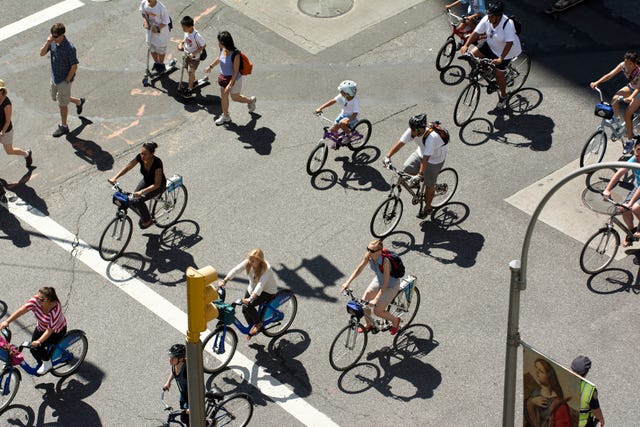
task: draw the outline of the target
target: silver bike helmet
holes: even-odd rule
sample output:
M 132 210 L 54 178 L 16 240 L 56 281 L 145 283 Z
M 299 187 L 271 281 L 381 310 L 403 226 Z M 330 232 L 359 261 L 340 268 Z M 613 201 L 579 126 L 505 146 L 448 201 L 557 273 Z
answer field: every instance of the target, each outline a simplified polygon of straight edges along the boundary
M 345 80 L 338 86 L 338 90 L 345 93 L 353 98 L 356 94 L 357 90 L 357 86 L 356 82 L 349 80 Z

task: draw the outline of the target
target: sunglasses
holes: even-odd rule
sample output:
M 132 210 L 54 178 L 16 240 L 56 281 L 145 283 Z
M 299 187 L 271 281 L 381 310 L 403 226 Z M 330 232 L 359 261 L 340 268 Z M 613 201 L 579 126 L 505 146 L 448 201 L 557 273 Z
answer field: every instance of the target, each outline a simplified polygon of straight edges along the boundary
M 53 38 L 58 38 L 63 34 L 52 34 L 54 33 L 51 34 Z
M 368 247 L 367 246 L 367 251 L 370 253 L 374 253 L 380 250 L 381 249 L 371 249 Z
M 37 297 L 37 298 L 40 302 L 44 302 L 46 299 L 47 298 L 41 297 Z

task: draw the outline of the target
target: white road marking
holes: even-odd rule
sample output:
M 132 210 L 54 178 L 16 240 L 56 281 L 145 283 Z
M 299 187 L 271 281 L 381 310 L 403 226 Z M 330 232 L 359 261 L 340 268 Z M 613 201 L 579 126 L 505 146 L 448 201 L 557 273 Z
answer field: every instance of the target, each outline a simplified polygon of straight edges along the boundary
M 10 24 L 0 28 L 0 41 L 4 40 L 54 18 L 77 8 L 84 6 L 84 3 L 78 0 L 65 0 Z
M 186 334 L 187 326 L 187 314 L 182 311 L 163 297 L 152 290 L 144 283 L 132 276 L 124 269 L 117 265 L 103 260 L 96 249 L 79 239 L 63 227 L 19 198 L 14 198 L 9 204 L 8 208 L 12 214 L 38 231 L 121 290 L 180 332 Z M 291 415 L 307 426 L 329 427 L 338 425 L 327 416 L 316 409 L 294 393 L 289 387 L 277 381 L 266 372 L 264 368 L 256 365 L 237 350 L 232 360 L 233 365 L 241 368 L 251 376 L 247 380 Z M 123 281 L 126 276 L 131 280 Z

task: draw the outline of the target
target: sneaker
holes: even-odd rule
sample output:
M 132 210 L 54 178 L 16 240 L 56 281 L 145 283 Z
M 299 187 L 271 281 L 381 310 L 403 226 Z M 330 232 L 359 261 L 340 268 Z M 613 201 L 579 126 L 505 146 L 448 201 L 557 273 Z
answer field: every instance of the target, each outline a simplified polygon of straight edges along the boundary
M 633 150 L 634 144 L 634 140 L 626 140 L 623 145 L 623 154 L 630 154 Z
M 422 219 L 426 218 L 433 210 L 433 208 L 421 208 L 416 216 L 417 218 Z
M 68 126 L 59 125 L 57 129 L 53 132 L 52 136 L 56 138 L 69 133 L 69 131 Z
M 37 375 L 43 375 L 47 373 L 51 370 L 52 366 L 52 364 L 50 360 L 46 361 L 43 361 L 41 365 L 37 370 Z
M 194 96 L 195 96 L 195 94 L 193 90 L 188 88 L 182 93 L 182 97 L 185 98 L 190 98 Z
M 250 113 L 255 111 L 256 103 L 256 98 L 257 97 L 253 96 L 250 98 L 250 102 L 248 104 L 248 110 Z
M 227 123 L 231 122 L 231 119 L 229 115 L 225 115 L 223 114 L 219 116 L 219 117 L 214 123 L 219 126 L 224 124 Z
M 503 97 L 499 97 L 499 100 L 497 104 L 496 105 L 495 109 L 500 110 L 506 108 L 508 97 L 502 98 Z
M 83 110 L 83 106 L 86 101 L 86 99 L 84 98 L 80 98 L 80 103 L 76 106 L 77 114 L 77 115 L 81 115 Z
M 339 142 L 333 141 L 329 146 L 330 149 L 334 150 L 338 150 L 340 146 L 338 143 Z
M 158 63 L 157 70 L 157 74 L 161 74 L 165 72 L 166 72 L 166 67 L 164 63 Z
M 32 152 L 29 148 L 29 150 L 27 150 L 27 156 L 25 156 L 26 167 L 29 168 L 32 166 Z

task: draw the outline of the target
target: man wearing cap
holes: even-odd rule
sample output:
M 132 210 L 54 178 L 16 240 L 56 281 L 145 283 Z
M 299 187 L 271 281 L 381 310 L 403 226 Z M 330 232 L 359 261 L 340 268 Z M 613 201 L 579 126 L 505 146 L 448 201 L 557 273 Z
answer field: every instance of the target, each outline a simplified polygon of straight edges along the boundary
M 586 382 L 581 382 L 581 399 L 580 406 L 579 427 L 595 427 L 597 421 L 600 427 L 605 425 L 603 414 L 599 404 L 597 391 L 594 386 Z M 586 377 L 591 367 L 591 362 L 588 357 L 580 355 L 574 359 L 571 364 L 571 368 L 574 372 L 582 377 Z
M 51 26 L 50 34 L 40 51 L 40 56 L 44 56 L 50 51 L 51 71 L 51 80 L 50 87 L 52 100 L 58 103 L 61 119 L 61 123 L 53 133 L 52 137 L 59 137 L 69 132 L 67 123 L 68 105 L 70 102 L 76 105 L 76 110 L 78 115 L 82 114 L 83 105 L 85 102 L 85 98 L 77 98 L 71 96 L 71 85 L 74 79 L 78 66 L 79 62 L 76 55 L 76 50 L 73 44 L 65 36 L 65 26 L 61 23 L 56 23 Z

